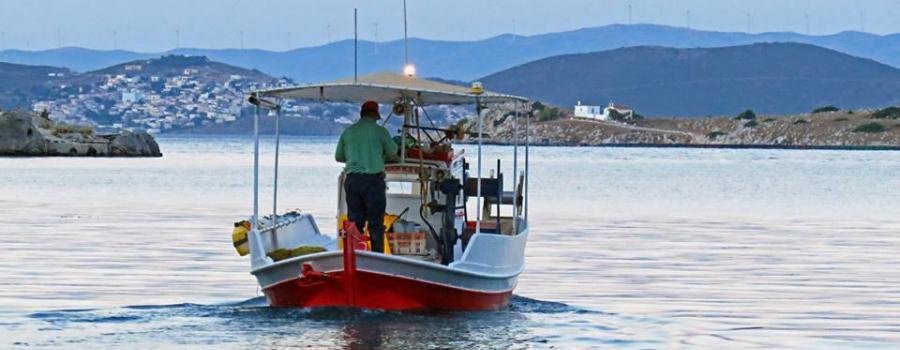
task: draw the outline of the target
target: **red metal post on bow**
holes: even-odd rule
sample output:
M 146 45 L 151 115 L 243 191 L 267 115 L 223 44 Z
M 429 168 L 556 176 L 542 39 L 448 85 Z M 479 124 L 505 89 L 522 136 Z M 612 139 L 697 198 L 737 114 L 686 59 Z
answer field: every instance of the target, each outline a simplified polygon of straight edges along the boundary
M 345 289 L 348 300 L 348 305 L 357 306 L 356 299 L 357 284 L 356 275 L 356 257 L 355 252 L 358 241 L 362 236 L 357 228 L 356 224 L 348 220 L 344 222 L 343 232 L 343 256 Z

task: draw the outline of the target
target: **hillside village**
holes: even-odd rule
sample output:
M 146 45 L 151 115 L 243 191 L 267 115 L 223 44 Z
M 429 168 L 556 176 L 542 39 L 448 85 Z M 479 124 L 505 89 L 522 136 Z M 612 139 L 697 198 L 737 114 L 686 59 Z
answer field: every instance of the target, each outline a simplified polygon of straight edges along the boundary
M 67 86 L 62 85 L 60 94 L 55 98 L 38 100 L 32 103 L 32 109 L 37 112 L 47 110 L 52 119 L 73 124 L 95 124 L 101 129 L 142 129 L 154 134 L 175 129 L 233 122 L 240 115 L 247 92 L 258 88 L 286 85 L 292 83 L 286 79 L 272 79 L 260 74 L 225 74 L 215 69 L 206 58 L 167 56 L 156 60 L 139 61 L 122 65 L 119 70 L 109 69 L 72 81 L 76 90 L 66 94 Z M 170 70 L 145 69 L 149 65 L 168 65 Z M 297 106 L 289 106 L 288 112 L 301 112 Z
M 102 132 L 116 132 L 120 130 L 139 130 L 151 133 L 247 133 L 246 125 L 234 122 L 253 114 L 245 100 L 252 90 L 295 85 L 292 80 L 285 78 L 274 78 L 261 72 L 214 62 L 205 57 L 169 55 L 156 59 L 134 61 L 100 70 L 80 74 L 65 70 L 41 70 L 30 80 L 37 81 L 26 95 L 20 89 L 11 93 L 36 113 L 47 112 L 53 120 L 69 124 L 90 125 Z M 285 134 L 330 135 L 355 121 L 358 113 L 355 106 L 344 104 L 325 105 L 287 100 L 282 102 L 282 115 L 287 118 Z M 455 122 L 472 112 L 463 107 L 453 106 L 435 106 L 428 108 L 429 117 L 438 122 Z M 395 119 L 388 125 L 397 126 L 400 121 Z

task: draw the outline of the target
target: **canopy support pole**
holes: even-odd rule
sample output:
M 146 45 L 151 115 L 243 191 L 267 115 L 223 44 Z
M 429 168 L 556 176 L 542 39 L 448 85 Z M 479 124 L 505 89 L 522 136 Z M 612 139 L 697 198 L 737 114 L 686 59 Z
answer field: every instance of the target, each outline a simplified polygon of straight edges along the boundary
M 275 133 L 276 137 L 275 142 L 274 176 L 273 199 L 272 219 L 274 227 L 278 224 L 277 219 L 278 208 L 277 204 L 278 194 L 279 165 L 280 145 L 280 124 L 281 110 L 280 105 L 276 108 L 275 123 Z
M 514 124 L 513 137 L 514 149 L 513 156 L 513 189 L 512 187 L 513 195 L 513 229 L 514 235 L 518 235 L 518 220 L 519 216 L 518 205 L 518 144 L 519 134 L 518 129 L 519 107 L 519 102 L 515 102 L 514 105 L 515 111 L 513 123 Z
M 529 189 L 530 179 L 529 181 L 530 176 L 529 172 L 530 168 L 529 158 L 530 148 L 530 120 L 532 116 L 531 114 L 526 114 L 525 133 L 525 168 L 524 191 L 524 210 L 525 222 L 526 228 L 530 228 L 529 219 L 530 189 Z
M 478 179 L 476 187 L 476 234 L 481 234 L 482 209 L 481 207 L 482 185 L 482 157 L 483 135 L 483 124 L 484 120 L 480 97 L 476 97 L 476 111 L 478 115 L 478 136 L 477 159 L 477 179 Z
M 260 107 L 258 102 L 255 107 L 254 128 L 254 156 L 253 161 L 254 165 L 253 182 L 253 205 L 252 228 L 250 237 L 248 238 L 251 250 L 251 265 L 255 267 L 264 264 L 266 257 L 261 240 L 259 224 L 259 139 L 259 131 Z M 258 96 L 254 94 L 254 98 L 258 100 Z

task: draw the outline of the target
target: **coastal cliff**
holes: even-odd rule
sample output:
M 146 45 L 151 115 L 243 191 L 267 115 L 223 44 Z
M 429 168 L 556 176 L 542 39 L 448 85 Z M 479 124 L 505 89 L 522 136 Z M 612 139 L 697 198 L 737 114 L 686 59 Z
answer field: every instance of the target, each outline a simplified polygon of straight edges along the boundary
M 641 119 L 630 123 L 581 119 L 565 115 L 555 119 L 540 121 L 540 117 L 533 117 L 531 123 L 533 144 L 554 145 L 614 146 L 675 146 L 714 147 L 836 148 L 900 148 L 900 109 L 890 108 L 882 110 L 838 111 L 787 116 L 712 117 L 698 119 L 668 118 Z M 505 144 L 512 142 L 513 128 L 509 111 L 498 109 L 486 112 L 484 130 L 488 142 Z M 477 125 L 469 121 L 472 131 L 477 129 Z M 520 123 L 520 133 L 525 128 Z M 538 111 L 529 114 L 539 115 Z
M 98 157 L 158 157 L 162 156 L 158 145 L 152 136 L 144 132 L 133 132 L 125 131 L 119 134 L 95 135 L 92 128 L 59 123 L 50 120 L 43 116 L 20 111 L 0 111 L 0 156 L 75 156 Z

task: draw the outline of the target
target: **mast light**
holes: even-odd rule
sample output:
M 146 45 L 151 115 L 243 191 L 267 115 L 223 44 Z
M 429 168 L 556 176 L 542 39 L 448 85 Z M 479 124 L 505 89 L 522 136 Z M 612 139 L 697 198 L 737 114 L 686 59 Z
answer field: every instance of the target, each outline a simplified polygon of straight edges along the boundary
M 404 66 L 403 71 L 404 75 L 410 78 L 413 78 L 416 74 L 416 70 L 415 66 L 411 64 L 408 64 Z

